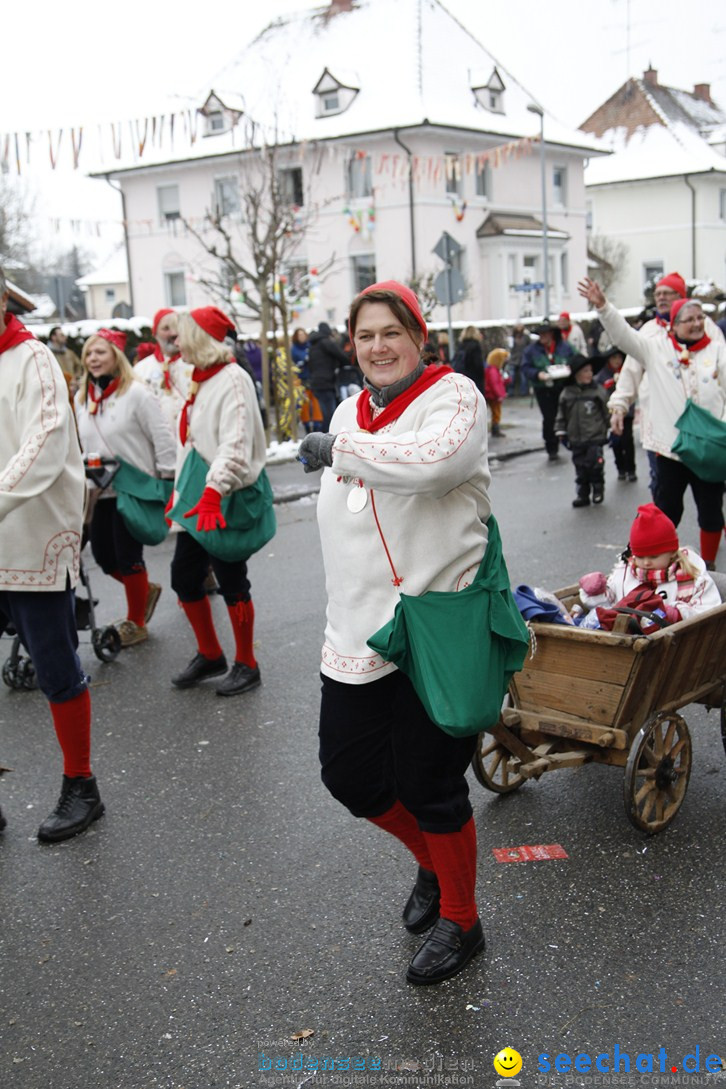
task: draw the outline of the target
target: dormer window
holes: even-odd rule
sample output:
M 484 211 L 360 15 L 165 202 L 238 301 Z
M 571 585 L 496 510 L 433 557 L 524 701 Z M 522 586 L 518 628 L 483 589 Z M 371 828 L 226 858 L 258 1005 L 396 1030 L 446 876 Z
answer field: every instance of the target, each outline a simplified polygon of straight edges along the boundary
M 490 112 L 504 113 L 504 94 L 505 86 L 495 66 L 486 82 L 474 82 L 471 88 L 477 104 Z
M 344 112 L 351 104 L 357 95 L 359 89 L 350 78 L 347 83 L 341 78 L 334 76 L 326 67 L 313 90 L 316 100 L 316 117 L 321 118 L 336 115 Z
M 232 102 L 229 95 L 225 95 L 224 99 L 212 91 L 199 111 L 204 119 L 204 136 L 214 136 L 230 131 L 237 123 L 243 112 L 242 102 Z

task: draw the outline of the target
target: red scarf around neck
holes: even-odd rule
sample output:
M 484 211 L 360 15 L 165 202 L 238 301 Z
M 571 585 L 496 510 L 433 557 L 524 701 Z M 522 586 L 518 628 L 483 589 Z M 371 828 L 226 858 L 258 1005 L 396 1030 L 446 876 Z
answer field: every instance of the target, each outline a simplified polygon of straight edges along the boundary
M 88 409 L 89 415 L 96 415 L 100 404 L 116 392 L 120 384 L 120 377 L 116 377 L 103 389 L 98 388 L 93 381 L 89 380 L 88 385 Z
M 697 341 L 691 344 L 679 342 L 674 336 L 672 332 L 669 332 L 669 338 L 676 351 L 679 361 L 684 365 L 689 365 L 693 353 L 697 352 L 705 348 L 711 343 L 711 339 L 706 333 Z
M 16 346 L 26 340 L 32 339 L 36 339 L 33 333 L 28 330 L 18 319 L 14 314 L 7 314 L 5 327 L 0 337 L 0 354 L 11 348 Z
M 194 403 L 199 385 L 211 378 L 233 361 L 229 360 L 227 362 L 219 363 L 206 368 L 200 368 L 194 367 L 190 383 L 188 398 L 183 407 L 180 418 L 180 438 L 182 445 L 186 444 L 189 422 L 189 410 Z
M 373 418 L 370 393 L 369 389 L 364 389 L 358 398 L 357 405 L 357 422 L 360 429 L 369 432 L 375 432 L 397 419 L 408 406 L 422 393 L 437 381 L 449 374 L 454 373 L 450 366 L 428 365 L 419 378 L 410 386 L 394 398 L 377 416 Z
M 178 352 L 167 359 L 160 345 L 157 342 L 153 354 L 154 358 L 162 364 L 163 380 L 163 386 L 167 392 L 171 392 L 172 386 L 170 372 L 169 368 L 171 363 L 175 362 L 181 358 L 181 353 Z

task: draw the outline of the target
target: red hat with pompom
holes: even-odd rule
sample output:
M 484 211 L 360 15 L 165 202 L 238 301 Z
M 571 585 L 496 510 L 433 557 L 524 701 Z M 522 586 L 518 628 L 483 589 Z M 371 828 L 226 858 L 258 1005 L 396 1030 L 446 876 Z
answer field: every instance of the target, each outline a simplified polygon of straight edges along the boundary
M 638 513 L 632 525 L 630 533 L 630 546 L 632 554 L 637 557 L 654 556 L 676 551 L 679 546 L 676 528 L 672 520 L 654 504 L 650 503 L 638 507 Z
M 191 310 L 190 315 L 198 325 L 214 339 L 223 343 L 227 335 L 236 335 L 236 329 L 230 318 L 216 306 L 209 306 Z

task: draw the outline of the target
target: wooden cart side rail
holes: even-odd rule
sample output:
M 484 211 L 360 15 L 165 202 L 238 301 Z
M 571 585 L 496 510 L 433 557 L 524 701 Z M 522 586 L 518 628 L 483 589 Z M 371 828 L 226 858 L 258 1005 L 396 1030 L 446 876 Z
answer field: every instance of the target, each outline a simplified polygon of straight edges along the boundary
M 502 711 L 502 720 L 507 727 L 519 726 L 527 730 L 533 730 L 545 735 L 579 741 L 605 748 L 625 749 L 629 746 L 630 740 L 626 732 L 592 723 L 585 723 L 576 718 L 563 715 L 553 716 L 538 712 L 523 711 L 518 708 L 509 708 Z
M 613 723 L 615 727 L 627 729 L 630 723 L 639 728 L 653 710 L 675 710 L 703 697 L 722 683 L 726 669 L 726 604 L 717 609 L 666 628 L 648 638 L 654 652 L 648 655 L 647 664 L 642 664 L 624 694 L 621 706 Z

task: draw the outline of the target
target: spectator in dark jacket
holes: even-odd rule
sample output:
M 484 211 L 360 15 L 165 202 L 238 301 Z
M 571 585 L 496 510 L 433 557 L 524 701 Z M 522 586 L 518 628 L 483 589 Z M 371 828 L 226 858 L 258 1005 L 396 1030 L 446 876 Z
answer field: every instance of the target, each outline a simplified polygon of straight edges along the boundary
M 309 341 L 308 364 L 309 386 L 319 403 L 323 418 L 321 428 L 322 432 L 328 432 L 331 418 L 337 406 L 337 375 L 339 370 L 349 364 L 348 358 L 333 338 L 330 326 L 324 322 L 320 322 L 317 330 L 310 335 Z
M 479 391 L 484 395 L 484 362 L 482 346 L 482 337 L 477 328 L 471 325 L 464 329 L 461 341 L 454 360 L 454 367 L 457 372 L 465 375 L 473 381 Z
M 543 440 L 550 460 L 557 460 L 559 456 L 559 443 L 554 426 L 559 395 L 570 372 L 566 365 L 574 354 L 568 343 L 562 339 L 559 327 L 546 319 L 534 330 L 539 340 L 531 343 L 525 350 L 522 357 L 522 371 L 526 378 L 532 385 L 543 420 Z
M 572 377 L 562 390 L 559 399 L 555 431 L 570 447 L 576 474 L 577 495 L 572 505 L 577 508 L 589 506 L 591 486 L 593 503 L 600 504 L 604 497 L 604 466 L 603 447 L 608 435 L 610 422 L 607 404 L 608 395 L 603 386 L 594 381 L 592 361 L 584 355 L 574 354 L 570 361 Z

